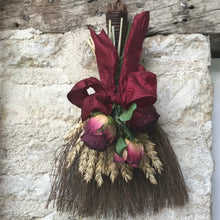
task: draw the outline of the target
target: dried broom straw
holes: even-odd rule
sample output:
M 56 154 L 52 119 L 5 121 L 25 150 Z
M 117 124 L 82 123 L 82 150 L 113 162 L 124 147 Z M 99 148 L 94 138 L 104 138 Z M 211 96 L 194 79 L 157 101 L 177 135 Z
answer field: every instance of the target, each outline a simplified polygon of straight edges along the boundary
M 63 148 L 59 148 L 60 152 L 56 157 L 53 173 L 54 177 L 50 195 L 47 205 L 52 201 L 56 204 L 57 210 L 62 212 L 66 211 L 70 211 L 81 217 L 95 216 L 97 217 L 107 217 L 110 215 L 116 218 L 121 218 L 125 215 L 135 216 L 141 213 L 149 212 L 149 214 L 158 212 L 165 207 L 176 207 L 183 206 L 188 200 L 188 195 L 182 174 L 173 151 L 165 134 L 157 123 L 149 134 L 150 140 L 157 144 L 155 146 L 158 156 L 163 164 L 163 175 L 156 175 L 157 181 L 157 185 L 151 184 L 146 178 L 142 170 L 137 168 L 133 169 L 133 179 L 127 182 L 124 181 L 122 175 L 118 175 L 113 184 L 108 176 L 102 175 L 103 181 L 102 186 L 98 186 L 95 177 L 88 184 L 78 172 L 79 156 L 77 156 L 72 165 L 66 170 L 66 159 L 70 149 L 71 149 L 71 143 L 66 144 Z M 100 157 L 101 153 L 100 152 L 98 161 L 96 165 L 96 170 Z
M 183 206 L 188 200 L 188 196 L 185 184 L 178 162 L 165 133 L 159 125 L 155 124 L 149 132 L 149 139 L 146 134 L 138 138 L 144 139 L 145 147 L 145 153 L 140 165 L 143 170 L 135 168 L 131 172 L 131 166 L 123 163 L 115 165 L 112 161 L 113 157 L 114 148 L 110 146 L 107 151 L 99 153 L 88 149 L 85 145 L 78 146 L 80 136 L 83 131 L 84 124 L 80 122 L 69 134 L 67 139 L 68 141 L 65 145 L 57 149 L 52 175 L 52 186 L 47 205 L 53 200 L 56 205 L 58 211 L 71 211 L 82 217 L 93 216 L 101 217 L 106 216 L 110 213 L 115 217 L 121 217 L 126 213 L 133 216 L 146 211 L 151 212 L 157 212 L 165 207 L 174 207 Z M 163 170 L 162 175 L 156 175 L 155 170 L 159 172 Z M 81 169 L 83 176 L 80 175 L 79 169 Z M 88 158 L 89 164 L 85 163 Z M 121 174 L 118 174 L 119 170 L 121 170 Z M 146 181 L 147 176 L 150 181 Z
M 156 144 L 155 148 L 163 165 L 163 170 L 162 175 L 156 175 L 157 181 L 157 185 L 152 184 L 149 180 L 148 182 L 142 170 L 138 168 L 133 169 L 133 179 L 127 182 L 126 183 L 122 175 L 118 175 L 113 184 L 111 179 L 105 175 L 102 176 L 102 184 L 97 185 L 97 173 L 103 173 L 102 166 L 99 168 L 99 172 L 97 172 L 99 162 L 104 163 L 105 152 L 99 153 L 98 160 L 96 167 L 93 180 L 92 178 L 88 184 L 78 172 L 79 161 L 80 161 L 78 154 L 72 165 L 66 170 L 66 163 L 67 156 L 71 148 L 73 140 L 61 148 L 58 149 L 59 155 L 58 153 L 55 159 L 55 165 L 53 171 L 53 175 L 54 177 L 50 195 L 48 200 L 47 207 L 52 200 L 56 206 L 58 211 L 71 211 L 81 217 L 95 216 L 97 217 L 107 217 L 109 214 L 116 218 L 120 218 L 127 214 L 133 216 L 146 212 L 155 213 L 166 207 L 176 207 L 183 206 L 188 200 L 188 196 L 184 180 L 175 155 L 163 130 L 156 124 L 149 134 L 149 138 Z M 150 160 L 147 154 L 146 155 L 149 160 Z

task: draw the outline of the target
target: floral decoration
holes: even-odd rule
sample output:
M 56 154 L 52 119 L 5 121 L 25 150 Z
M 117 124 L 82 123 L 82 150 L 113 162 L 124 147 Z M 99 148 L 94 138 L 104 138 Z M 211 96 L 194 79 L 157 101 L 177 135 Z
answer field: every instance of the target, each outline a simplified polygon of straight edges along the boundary
M 157 120 L 159 116 L 153 106 L 157 99 L 156 88 L 157 88 L 156 75 L 145 70 L 143 66 L 139 64 L 143 42 L 148 27 L 149 19 L 149 12 L 144 12 L 135 16 L 132 24 L 130 30 L 124 49 L 122 57 L 119 58 L 117 50 L 104 30 L 98 35 L 90 28 L 91 36 L 95 45 L 95 53 L 100 77 L 100 81 L 96 77 L 91 77 L 80 81 L 70 91 L 67 96 L 71 103 L 81 108 L 81 116 L 83 121 L 90 118 L 85 127 L 85 131 L 81 139 L 86 143 L 89 148 L 99 151 L 106 150 L 107 146 L 111 145 L 117 136 L 116 146 L 115 150 L 116 154 L 114 162 L 125 161 L 129 163 L 134 167 L 137 167 L 143 154 L 143 149 L 137 138 L 137 132 L 144 132 L 153 123 Z M 94 89 L 95 93 L 90 96 L 87 91 L 90 87 Z M 122 154 L 126 155 L 122 160 Z M 102 113 L 94 116 L 97 112 Z M 119 78 L 119 80 L 114 79 Z

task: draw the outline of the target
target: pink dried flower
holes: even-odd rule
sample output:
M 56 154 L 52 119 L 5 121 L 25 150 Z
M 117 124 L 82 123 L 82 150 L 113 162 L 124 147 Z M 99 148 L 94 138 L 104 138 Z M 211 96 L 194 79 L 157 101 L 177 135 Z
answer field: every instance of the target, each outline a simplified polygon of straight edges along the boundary
M 85 129 L 84 133 L 81 137 L 81 140 L 91 149 L 93 149 L 99 151 L 104 151 L 108 146 L 112 144 L 116 137 L 117 130 L 113 120 L 110 116 L 107 116 L 102 114 L 98 114 L 90 118 L 86 125 L 84 129 Z
M 140 161 L 144 154 L 144 151 L 143 144 L 139 143 L 135 143 L 130 141 L 126 139 L 125 140 L 127 146 L 122 152 L 122 157 L 121 157 L 116 153 L 115 152 L 114 162 L 126 162 L 126 161 L 132 165 L 134 167 L 138 167 Z

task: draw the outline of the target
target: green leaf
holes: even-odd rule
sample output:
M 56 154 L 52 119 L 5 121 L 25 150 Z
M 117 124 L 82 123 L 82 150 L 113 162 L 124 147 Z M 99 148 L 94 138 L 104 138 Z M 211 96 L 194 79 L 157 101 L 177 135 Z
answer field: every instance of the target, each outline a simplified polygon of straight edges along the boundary
M 128 110 L 124 111 L 120 116 L 119 119 L 124 122 L 125 121 L 126 121 L 130 120 L 134 111 L 137 107 L 136 103 L 132 103 Z
M 119 126 L 119 128 L 123 131 L 123 135 L 122 136 L 131 141 L 134 141 L 135 139 L 135 134 L 129 129 L 128 128 L 125 123 L 122 122 Z
M 116 75 L 116 79 L 115 82 L 117 86 L 119 81 L 122 65 L 124 56 L 124 48 L 126 47 L 123 47 L 123 50 L 122 55 L 123 56 L 119 57 L 119 70 Z M 130 22 L 127 29 L 126 39 L 124 44 L 125 46 L 129 35 L 132 24 L 132 22 Z
M 125 42 L 127 42 L 127 41 L 130 31 L 132 24 L 132 22 L 129 22 L 128 28 L 127 31 L 126 38 Z
M 119 137 L 116 144 L 116 153 L 120 156 L 122 156 L 122 152 L 124 148 L 126 148 L 127 145 L 122 137 Z

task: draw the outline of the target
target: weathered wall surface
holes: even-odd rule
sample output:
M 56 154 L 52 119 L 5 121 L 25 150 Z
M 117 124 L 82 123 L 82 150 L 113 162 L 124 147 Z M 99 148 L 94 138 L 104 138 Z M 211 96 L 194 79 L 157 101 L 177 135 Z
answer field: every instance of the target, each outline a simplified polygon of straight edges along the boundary
M 67 101 L 66 94 L 78 80 L 91 76 L 98 76 L 94 57 L 86 43 L 90 33 L 85 29 L 79 29 L 75 32 L 68 32 L 64 34 L 42 34 L 32 28 L 20 31 L 1 31 L 0 36 L 0 103 L 0 139 L 0 219 L 5 220 L 41 220 L 76 219 L 66 214 L 59 215 L 54 208 L 45 209 L 46 202 L 50 189 L 50 171 L 54 153 L 57 146 L 62 145 L 64 135 L 70 128 L 72 123 L 79 115 L 79 110 Z M 185 220 L 210 220 L 210 212 L 211 177 L 213 169 L 213 163 L 210 152 L 211 144 L 211 116 L 213 100 L 213 90 L 208 70 L 210 62 L 209 41 L 205 36 L 198 34 L 186 35 L 155 36 L 144 40 L 143 53 L 141 61 L 147 69 L 158 75 L 158 100 L 156 107 L 161 116 L 159 121 L 167 133 L 179 160 L 187 185 L 190 197 L 190 203 L 181 209 L 167 209 L 149 218 L 141 216 L 136 219 L 167 220 L 174 220 L 178 219 Z
M 14 1 L 8 0 L 0 0 L 0 30 L 5 29 L 26 29 L 32 27 L 45 33 L 64 33 L 68 31 L 75 30 L 76 28 L 89 26 L 96 27 L 98 23 L 105 27 L 105 19 L 106 5 L 110 0 L 105 1 L 101 0 L 46 0 L 18 0 Z M 213 57 L 220 57 L 220 0 L 214 0 L 209 1 L 205 0 L 189 0 L 185 1 L 179 0 L 137 0 L 125 0 L 129 14 L 129 18 L 144 11 L 149 10 L 151 15 L 151 21 L 148 30 L 147 35 L 168 34 L 179 33 L 183 34 L 196 33 L 200 33 L 210 35 L 211 48 Z

